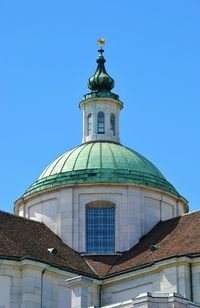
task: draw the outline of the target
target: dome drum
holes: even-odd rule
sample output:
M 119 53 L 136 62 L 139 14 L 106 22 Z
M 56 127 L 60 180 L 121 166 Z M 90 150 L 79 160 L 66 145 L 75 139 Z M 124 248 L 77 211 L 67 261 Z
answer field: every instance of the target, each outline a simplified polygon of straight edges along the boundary
M 100 203 L 104 209 L 108 203 L 112 203 L 115 213 L 115 226 L 114 230 L 115 238 L 114 253 L 126 251 L 130 249 L 145 234 L 157 223 L 161 220 L 165 220 L 180 215 L 185 212 L 185 204 L 184 200 L 177 196 L 152 187 L 148 189 L 144 186 L 130 185 L 127 183 L 96 183 L 95 181 L 88 183 L 71 184 L 68 186 L 57 186 L 32 193 L 23 196 L 23 198 L 17 201 L 15 209 L 16 213 L 27 218 L 43 222 L 67 244 L 75 250 L 81 253 L 87 254 L 86 243 L 86 228 L 87 224 L 86 217 L 88 206 L 92 205 L 92 208 L 98 207 Z

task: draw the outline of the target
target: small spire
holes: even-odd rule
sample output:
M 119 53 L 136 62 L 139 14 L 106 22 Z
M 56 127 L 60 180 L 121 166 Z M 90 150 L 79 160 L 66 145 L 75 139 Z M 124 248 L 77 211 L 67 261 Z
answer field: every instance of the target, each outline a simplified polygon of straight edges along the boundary
M 103 55 L 104 49 L 103 51 L 102 47 L 105 43 L 105 41 L 103 38 L 99 38 L 98 41 L 99 46 L 100 44 L 100 49 L 98 50 L 99 54 L 99 55 L 96 61 L 98 65 L 95 73 L 88 81 L 88 85 L 89 89 L 96 92 L 103 91 L 110 91 L 113 89 L 114 85 L 114 80 L 107 74 L 104 63 L 106 62 L 106 61 Z
M 98 45 L 99 43 L 100 49 L 98 50 L 99 54 L 99 57 L 97 58 L 102 58 L 103 59 L 104 59 L 104 62 L 105 64 L 105 60 L 103 56 L 103 53 L 104 51 L 102 47 L 105 43 L 105 40 L 103 38 L 99 38 L 98 41 Z M 98 61 L 97 62 L 98 64 Z

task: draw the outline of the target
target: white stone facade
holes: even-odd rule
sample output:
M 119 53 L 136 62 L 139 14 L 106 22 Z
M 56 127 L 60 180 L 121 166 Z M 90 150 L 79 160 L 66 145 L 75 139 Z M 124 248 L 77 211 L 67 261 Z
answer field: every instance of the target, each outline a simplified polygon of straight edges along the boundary
M 115 142 L 120 142 L 119 129 L 119 116 L 120 110 L 122 107 L 122 103 L 116 100 L 107 98 L 96 98 L 94 99 L 89 99 L 80 103 L 80 107 L 83 112 L 83 138 L 82 143 L 96 140 L 98 141 L 103 140 Z M 98 127 L 97 120 L 98 114 L 99 112 L 103 112 L 105 116 L 105 133 L 103 134 L 98 134 L 97 127 Z M 114 135 L 110 128 L 110 118 L 112 114 L 114 115 L 115 119 L 115 129 Z M 88 117 L 91 113 L 91 122 L 92 126 L 90 135 L 89 133 L 88 135 Z
M 68 245 L 75 250 L 82 253 L 86 253 L 86 207 L 90 202 L 101 201 L 107 201 L 112 203 L 115 208 L 115 251 L 120 252 L 127 251 L 137 243 L 141 237 L 149 231 L 161 220 L 166 220 L 184 214 L 187 210 L 187 204 L 185 200 L 168 193 L 155 189 L 136 186 L 132 184 L 106 184 L 102 185 L 92 184 L 87 184 L 55 189 L 47 193 L 37 194 L 31 196 L 20 200 L 16 203 L 15 212 L 17 215 L 43 222 Z
M 66 287 L 65 280 L 74 275 L 38 262 L 26 260 L 20 262 L 5 260 L 0 260 L 0 308 L 40 308 L 55 307 L 60 308 L 67 307 L 71 308 L 71 291 Z
M 98 295 L 100 291 L 99 296 L 95 296 L 98 300 L 94 306 L 97 307 L 105 307 L 109 308 L 114 307 L 140 307 L 144 308 L 149 307 L 167 308 L 178 307 L 200 307 L 200 279 L 200 258 L 192 259 L 185 257 L 179 258 L 172 258 L 168 260 L 159 261 L 151 266 L 120 275 L 116 275 L 110 278 L 105 279 L 102 281 L 91 280 L 91 282 L 86 281 L 84 285 L 84 279 L 79 276 L 67 280 L 66 283 L 68 287 L 75 291 L 84 292 L 84 297 L 87 297 L 88 301 L 87 306 L 78 306 L 74 304 L 73 308 L 93 306 L 90 304 L 91 300 L 90 294 L 91 290 L 89 286 L 93 285 L 93 292 Z M 144 300 L 144 296 L 138 296 L 139 294 L 143 294 L 147 292 L 161 294 L 161 298 L 164 293 L 170 293 L 161 299 L 157 295 L 154 300 L 150 297 L 149 302 Z M 173 292 L 174 293 L 180 294 L 180 297 L 174 298 Z M 96 283 L 96 292 L 94 287 Z
M 122 275 L 117 275 L 103 280 L 99 280 L 86 277 L 78 276 L 69 272 L 38 262 L 30 260 L 24 260 L 20 262 L 5 260 L 0 260 L 0 307 L 5 308 L 61 308 L 65 307 L 69 308 L 106 307 L 134 307 L 151 308 L 156 307 L 160 308 L 185 307 L 200 307 L 200 258 L 178 257 L 167 260 L 160 261 L 145 268 L 138 269 Z M 162 296 L 152 296 L 144 295 L 146 292 L 162 294 Z M 171 293 L 178 293 L 182 297 L 176 297 Z M 163 293 L 169 293 L 169 296 L 163 296 Z M 172 306 L 173 300 L 176 305 Z M 141 296 L 137 295 L 144 294 Z
M 190 300 L 184 298 L 180 295 L 174 292 L 170 293 L 159 293 L 161 292 L 155 293 L 146 292 L 141 294 L 140 294 L 131 300 L 125 301 L 111 305 L 104 306 L 103 308 L 115 308 L 119 307 L 126 308 L 175 308 L 193 308 L 200 307 L 197 303 L 193 303 L 189 301 Z
M 108 305 L 111 303 L 123 302 L 135 297 L 139 294 L 147 292 L 173 292 L 181 294 L 185 298 L 200 303 L 200 291 L 199 293 L 200 285 L 200 259 L 191 259 L 187 257 L 183 257 L 179 258 L 173 258 L 166 260 L 159 261 L 146 268 L 142 268 L 126 274 L 118 276 L 117 275 L 106 279 L 103 286 L 104 292 L 102 301 L 104 305 Z

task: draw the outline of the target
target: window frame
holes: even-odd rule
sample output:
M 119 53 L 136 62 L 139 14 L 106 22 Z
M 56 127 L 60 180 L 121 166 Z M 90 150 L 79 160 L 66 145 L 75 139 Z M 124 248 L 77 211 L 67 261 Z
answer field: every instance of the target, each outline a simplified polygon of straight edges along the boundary
M 116 241 L 115 237 L 116 227 L 116 211 L 115 204 L 109 201 L 95 201 L 97 202 L 92 202 L 86 205 L 86 212 L 85 216 L 86 222 L 86 254 L 95 255 L 111 255 L 115 254 L 115 249 Z
M 104 112 L 100 111 L 99 113 L 98 111 L 97 118 L 97 133 L 100 134 L 105 134 L 105 116 Z
M 87 120 L 87 136 L 90 136 L 92 133 L 92 113 L 90 113 L 89 115 L 88 113 Z
M 115 114 L 112 113 L 110 116 L 110 131 L 111 131 L 113 136 L 115 136 L 115 121 L 116 123 L 115 118 Z

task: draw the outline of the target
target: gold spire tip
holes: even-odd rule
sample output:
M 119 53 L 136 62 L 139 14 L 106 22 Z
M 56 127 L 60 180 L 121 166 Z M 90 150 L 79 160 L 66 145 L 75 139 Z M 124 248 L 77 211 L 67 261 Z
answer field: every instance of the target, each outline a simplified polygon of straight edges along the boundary
M 103 38 L 99 38 L 98 40 L 98 44 L 102 47 L 105 43 L 105 40 Z

